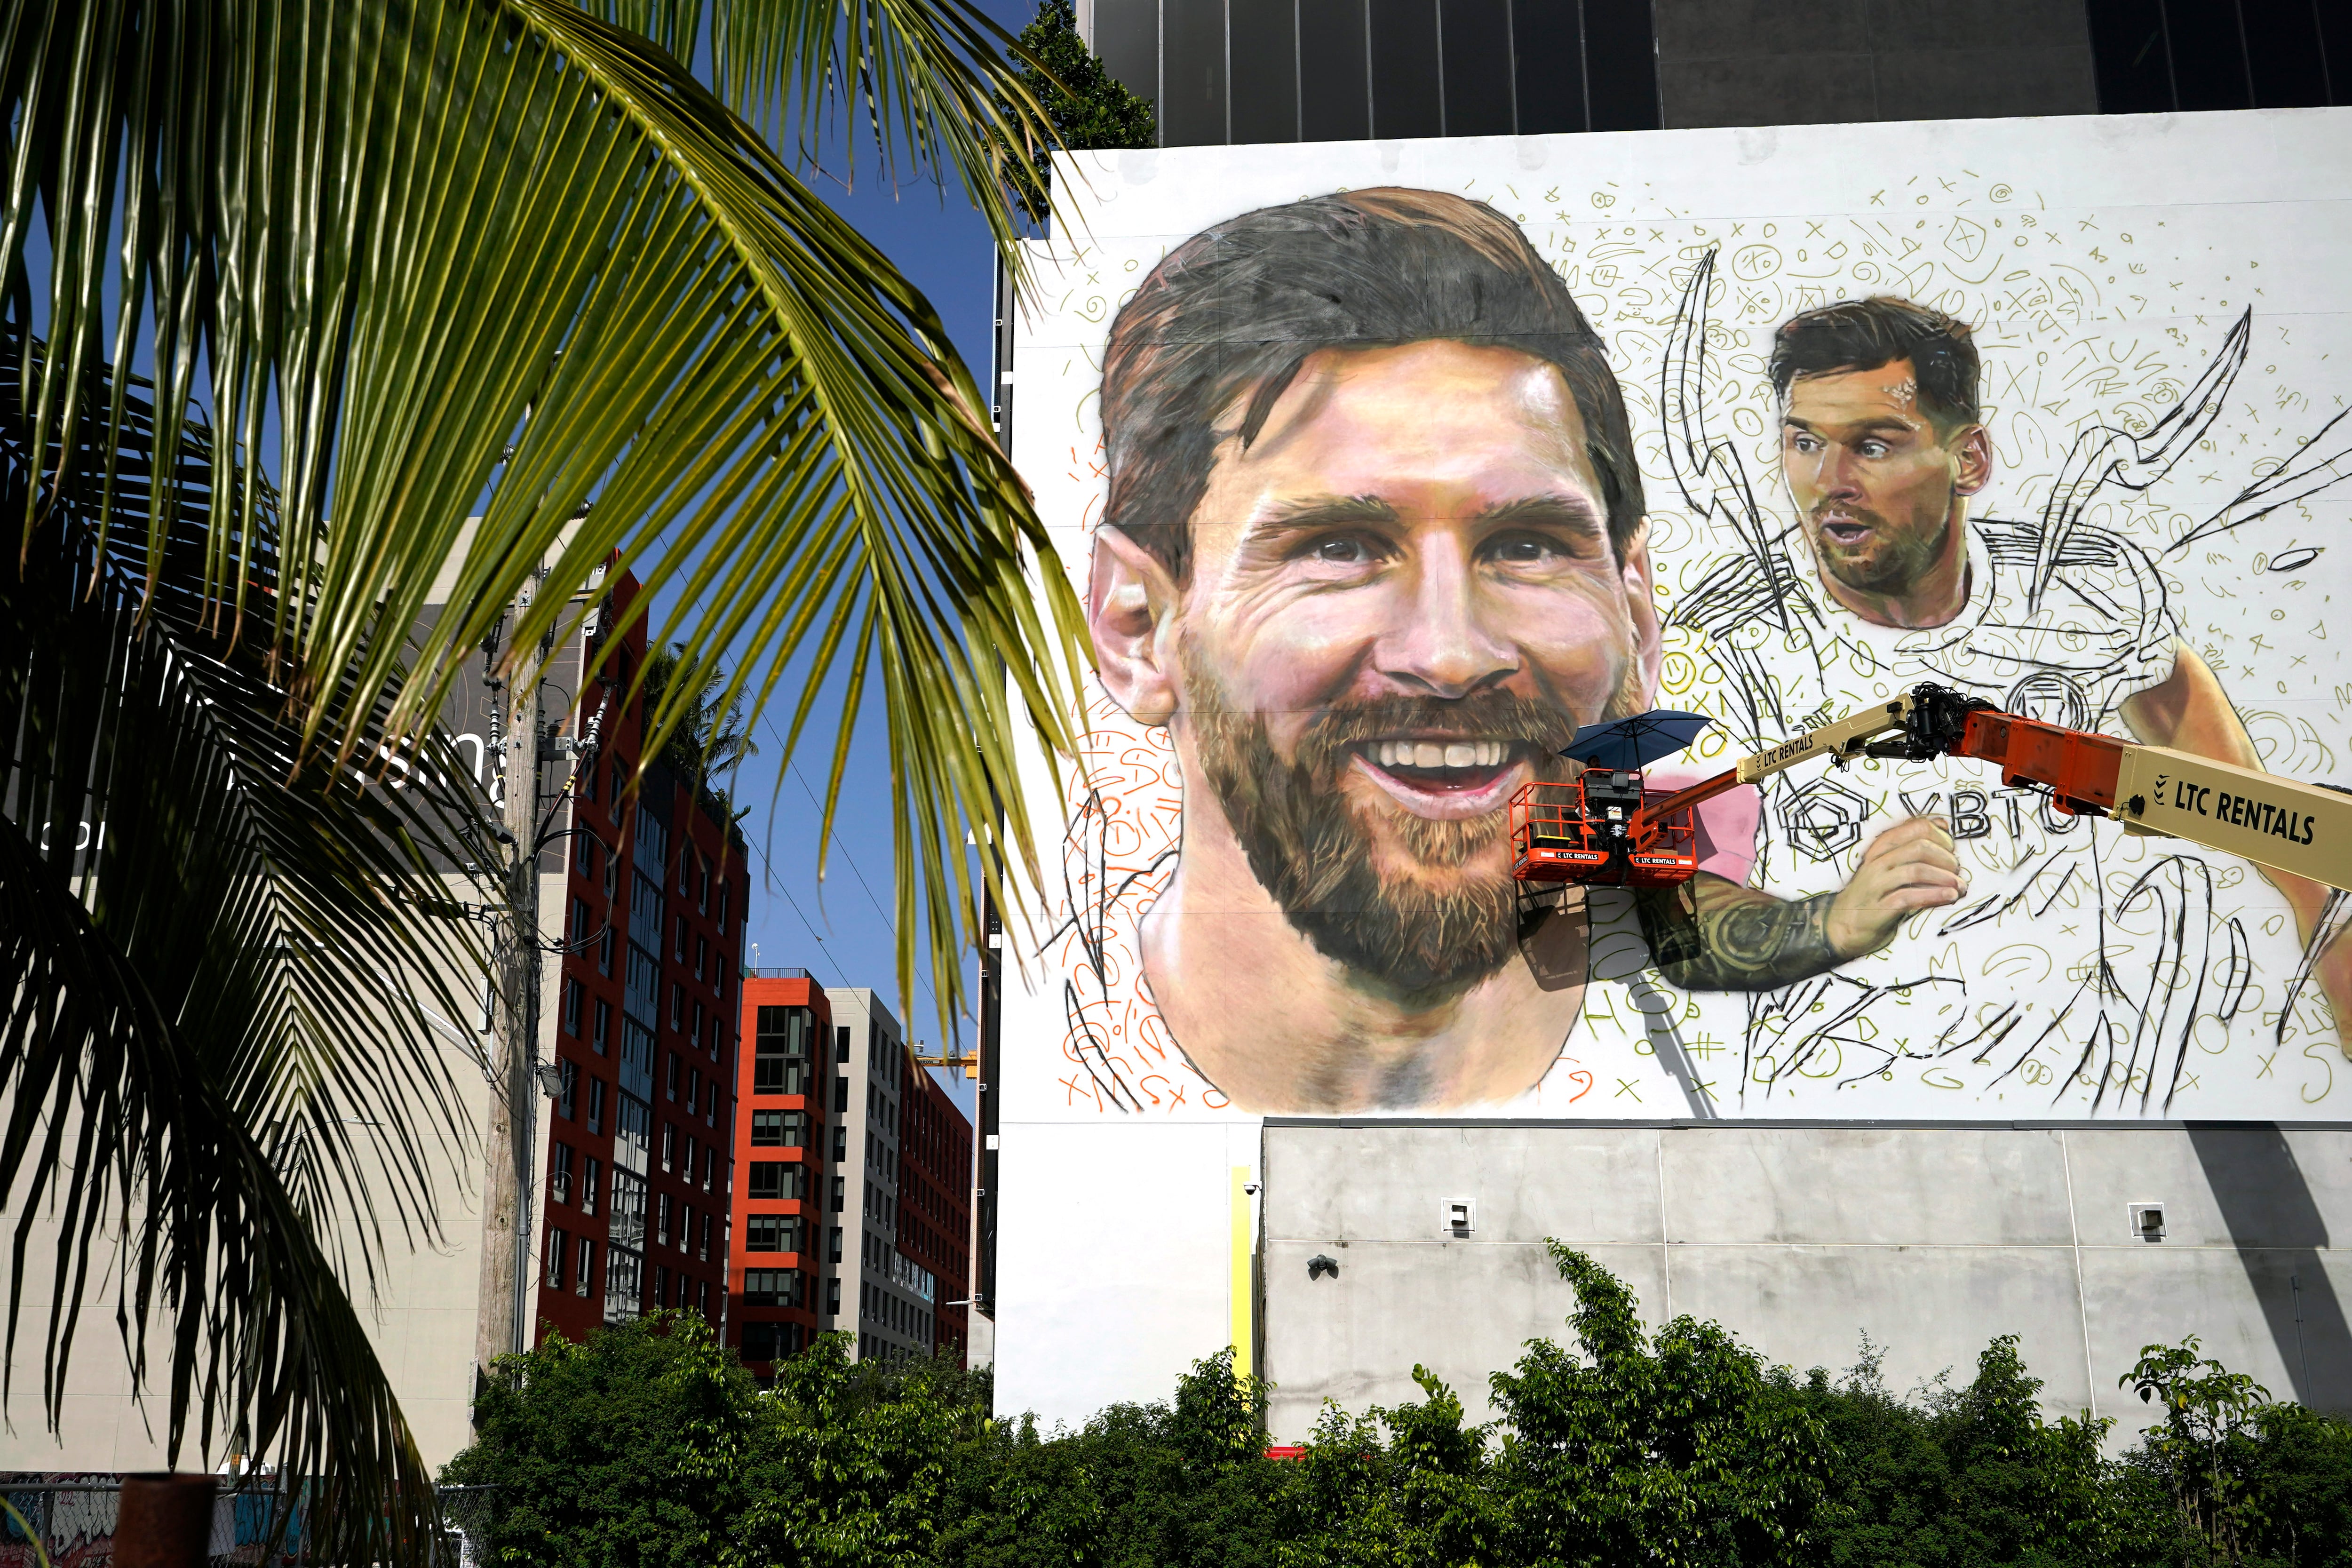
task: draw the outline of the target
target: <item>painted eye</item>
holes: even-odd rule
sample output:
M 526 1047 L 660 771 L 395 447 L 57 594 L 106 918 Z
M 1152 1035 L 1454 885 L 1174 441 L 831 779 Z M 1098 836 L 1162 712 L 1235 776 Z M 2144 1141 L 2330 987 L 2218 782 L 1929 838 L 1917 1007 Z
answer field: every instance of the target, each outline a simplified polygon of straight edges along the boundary
M 1538 564 L 1560 553 L 1550 542 L 1532 536 L 1517 536 L 1497 541 L 1491 548 L 1494 560 L 1507 564 Z
M 1314 548 L 1313 558 L 1319 562 L 1345 565 L 1363 564 L 1370 560 L 1370 553 L 1362 540 L 1349 537 L 1338 537 L 1322 541 Z

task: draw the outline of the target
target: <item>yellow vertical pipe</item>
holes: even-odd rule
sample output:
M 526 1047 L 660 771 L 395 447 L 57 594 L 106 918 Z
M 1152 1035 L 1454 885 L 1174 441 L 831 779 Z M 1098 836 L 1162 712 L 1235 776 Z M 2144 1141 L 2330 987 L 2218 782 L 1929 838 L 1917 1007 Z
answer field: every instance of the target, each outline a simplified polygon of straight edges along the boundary
M 1235 1166 L 1231 1168 L 1231 1344 L 1234 1352 L 1234 1364 L 1236 1376 L 1248 1376 L 1254 1373 L 1254 1232 L 1250 1197 L 1246 1190 L 1250 1176 L 1250 1167 Z

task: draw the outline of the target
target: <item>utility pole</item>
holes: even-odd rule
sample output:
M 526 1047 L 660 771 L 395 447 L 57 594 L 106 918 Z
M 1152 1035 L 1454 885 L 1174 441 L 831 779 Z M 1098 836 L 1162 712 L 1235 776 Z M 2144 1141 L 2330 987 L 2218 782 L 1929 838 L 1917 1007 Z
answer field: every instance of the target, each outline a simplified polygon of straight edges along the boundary
M 509 683 L 492 700 L 509 701 L 501 758 L 503 843 L 509 856 L 505 909 L 495 926 L 493 963 L 499 995 L 495 1016 L 494 1093 L 485 1141 L 484 1227 L 477 1353 L 478 1372 L 486 1372 L 496 1356 L 525 1351 L 530 1321 L 530 1206 L 541 974 L 539 861 L 541 773 L 544 742 L 539 689 L 550 645 L 543 640 L 537 659 L 518 662 Z M 513 614 L 517 622 L 529 608 L 539 584 L 534 579 L 519 595 Z

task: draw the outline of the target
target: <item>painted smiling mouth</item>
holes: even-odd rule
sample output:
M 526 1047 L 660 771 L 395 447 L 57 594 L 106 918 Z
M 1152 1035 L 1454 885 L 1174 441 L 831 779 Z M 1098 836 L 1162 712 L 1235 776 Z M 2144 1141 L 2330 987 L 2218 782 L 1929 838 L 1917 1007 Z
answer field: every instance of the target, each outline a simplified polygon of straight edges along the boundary
M 1488 787 L 1517 763 L 1524 747 L 1521 742 L 1498 739 L 1388 738 L 1363 743 L 1356 749 L 1362 762 L 1414 790 L 1445 793 L 1469 793 Z

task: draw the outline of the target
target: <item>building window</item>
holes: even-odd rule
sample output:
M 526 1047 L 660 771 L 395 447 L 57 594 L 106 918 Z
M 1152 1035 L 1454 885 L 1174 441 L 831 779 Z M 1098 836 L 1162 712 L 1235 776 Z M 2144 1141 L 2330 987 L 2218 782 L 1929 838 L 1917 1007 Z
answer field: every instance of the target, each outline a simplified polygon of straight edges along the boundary
M 684 993 L 681 984 L 674 982 L 672 987 L 670 1016 L 671 1028 L 682 1030 L 684 1026 Z
M 801 1300 L 800 1276 L 797 1271 L 782 1269 L 747 1269 L 745 1277 L 745 1301 L 750 1305 L 789 1307 L 799 1305 Z
M 753 1161 L 751 1164 L 748 1194 L 751 1199 L 798 1200 L 803 1196 L 804 1173 L 799 1163 L 772 1161 Z
M 594 864 L 593 837 L 585 832 L 575 832 L 575 870 L 583 879 L 593 876 Z
M 845 1177 L 837 1174 L 833 1179 L 831 1212 L 841 1213 L 845 1212 Z
M 577 1105 L 578 1065 L 571 1059 L 559 1058 L 559 1084 L 557 1100 L 558 1114 L 566 1120 L 576 1120 Z
M 589 907 L 583 899 L 575 898 L 572 900 L 570 944 L 574 951 L 583 951 L 592 928 Z
M 719 933 L 723 935 L 727 929 L 729 918 L 731 890 L 731 887 L 722 886 L 716 922 L 716 928 Z
M 563 1288 L 569 1239 L 565 1232 L 559 1228 L 550 1228 L 545 1252 L 545 1285 L 547 1289 L 560 1290 Z
M 837 1317 L 840 1311 L 841 1282 L 837 1276 L 827 1280 L 825 1315 Z
M 682 963 L 686 957 L 686 930 L 682 913 L 674 917 L 674 931 L 673 959 Z M 686 890 L 682 872 L 680 891 L 682 895 Z
M 792 1325 L 769 1322 L 745 1323 L 740 1355 L 746 1363 L 773 1363 L 785 1357 L 787 1336 L 783 1331 Z
M 570 1145 L 558 1142 L 551 1144 L 550 1162 L 550 1190 L 552 1202 L 571 1203 L 574 1157 L 574 1151 Z
M 583 991 L 578 980 L 567 978 L 562 984 L 560 1015 L 562 1030 L 566 1034 L 577 1037 L 581 1033 Z
M 611 1010 L 609 1003 L 600 999 L 595 1003 L 594 1016 L 594 1030 L 590 1041 L 594 1051 L 600 1055 L 606 1054 L 610 1030 Z
M 596 945 L 599 974 L 609 976 L 613 973 L 615 936 L 614 929 L 608 923 L 602 932 Z
M 656 1266 L 655 1271 L 653 1296 L 654 1304 L 657 1308 L 667 1305 L 669 1292 L 669 1275 L 666 1267 Z
M 586 1125 L 590 1132 L 600 1132 L 604 1126 L 605 1103 L 605 1082 L 600 1078 L 591 1077 L 589 1092 L 589 1111 Z
M 698 935 L 695 943 L 694 976 L 699 981 L 705 978 L 706 966 L 708 960 L 708 942 Z M 698 1021 L 698 1031 L 700 1026 Z
M 691 1251 L 695 1223 L 695 1211 L 688 1205 L 681 1205 L 677 1245 L 681 1252 Z
M 660 1167 L 667 1173 L 673 1169 L 675 1142 L 677 1131 L 675 1125 L 665 1121 L 662 1127 L 660 1142 Z
M 710 1255 L 711 1215 L 706 1211 L 700 1217 L 698 1248 L 698 1258 L 707 1261 Z
M 747 1252 L 777 1253 L 796 1253 L 800 1250 L 801 1221 L 797 1216 L 772 1215 L 754 1215 L 747 1217 Z
M 690 1037 L 698 1047 L 701 1046 L 705 1039 L 705 1014 L 701 1003 L 698 1000 L 692 1004 L 692 1024 L 689 1032 Z
M 593 1238 L 582 1237 L 579 1242 L 578 1258 L 574 1284 L 574 1294 L 583 1297 L 590 1296 L 593 1290 L 595 1243 Z
M 599 1199 L 602 1163 L 595 1156 L 586 1156 L 583 1162 L 579 1199 L 579 1205 L 583 1213 L 592 1215 L 596 1212 Z
M 710 880 L 709 866 L 698 856 L 698 911 L 708 915 L 709 905 L 709 886 Z M 700 971 L 698 962 L 698 976 Z
M 665 1087 L 667 1100 L 672 1102 L 677 1101 L 680 1082 L 681 1066 L 678 1057 L 674 1053 L 666 1053 Z
M 751 1142 L 755 1145 L 763 1145 L 798 1148 L 805 1146 L 810 1120 L 806 1112 L 799 1110 L 755 1110 L 752 1115 Z
M 804 1008 L 764 1005 L 759 1008 L 756 1020 L 754 1089 L 756 1093 L 800 1094 L 807 1092 L 809 1012 Z
M 656 1208 L 656 1241 L 661 1245 L 668 1245 L 672 1237 L 672 1216 L 673 1200 L 669 1194 L 658 1194 Z
M 715 1147 L 706 1146 L 702 1152 L 701 1189 L 707 1193 L 712 1190 L 715 1170 Z

